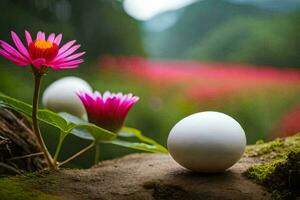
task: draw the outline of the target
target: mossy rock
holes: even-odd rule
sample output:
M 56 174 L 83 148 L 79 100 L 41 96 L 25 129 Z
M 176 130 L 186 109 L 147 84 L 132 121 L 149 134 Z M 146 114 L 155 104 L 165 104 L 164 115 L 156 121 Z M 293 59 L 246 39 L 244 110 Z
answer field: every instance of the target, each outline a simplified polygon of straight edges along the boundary
M 300 134 L 284 139 L 277 139 L 271 142 L 266 143 L 260 142 L 258 144 L 248 147 L 246 151 L 245 155 L 249 157 L 257 157 L 260 164 L 254 165 L 248 168 L 244 174 L 248 177 L 254 180 L 255 182 L 264 186 L 272 193 L 273 199 L 295 199 L 300 196 Z
M 6 200 L 66 200 L 63 197 L 51 194 L 51 190 L 53 190 L 56 184 L 53 180 L 48 179 L 47 182 L 43 182 L 42 184 L 48 184 L 43 188 L 47 188 L 47 191 L 43 191 L 39 189 L 35 188 L 42 183 L 40 183 L 40 178 L 44 176 L 47 176 L 48 172 L 47 171 L 43 171 L 41 172 L 32 173 L 25 175 L 27 176 L 18 176 L 12 177 L 0 178 L 0 199 L 2 200 L 2 198 Z
M 42 192 L 38 190 L 34 190 L 29 186 L 25 184 L 19 180 L 15 180 L 10 178 L 5 178 L 0 180 L 0 199 L 5 196 L 5 200 L 55 200 L 64 200 L 64 198 L 54 195 L 47 194 Z

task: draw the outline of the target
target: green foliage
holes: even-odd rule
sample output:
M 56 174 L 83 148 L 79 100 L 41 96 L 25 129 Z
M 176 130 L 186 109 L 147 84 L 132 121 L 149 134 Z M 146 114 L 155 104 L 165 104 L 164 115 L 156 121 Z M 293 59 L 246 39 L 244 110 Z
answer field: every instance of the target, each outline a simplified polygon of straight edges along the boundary
M 269 140 L 274 137 L 277 133 L 279 135 L 283 134 L 277 131 L 279 125 L 281 116 L 288 110 L 299 103 L 300 99 L 300 91 L 297 85 L 292 85 L 290 89 L 280 89 L 272 91 L 264 91 L 266 92 L 259 91 L 257 92 L 253 91 L 246 94 L 241 94 L 235 97 L 230 98 L 229 102 L 225 102 L 218 106 L 213 105 L 205 108 L 203 104 L 204 109 L 214 109 L 228 114 L 238 120 L 239 123 L 241 124 L 247 135 L 247 144 L 253 144 L 259 139 L 264 139 Z
M 130 133 L 142 142 L 137 142 L 123 141 L 119 138 L 115 139 L 116 138 L 116 134 L 95 125 L 87 122 L 69 114 L 63 113 L 60 115 L 46 109 L 38 110 L 38 118 L 42 121 L 59 129 L 62 134 L 62 141 L 68 133 L 72 133 L 77 136 L 81 138 L 90 140 L 94 140 L 98 142 L 108 143 L 124 147 L 146 151 L 152 152 L 156 152 L 167 153 L 168 151 L 162 146 L 153 140 L 142 135 L 140 131 L 136 129 L 127 127 L 122 130 L 123 133 Z M 32 115 L 31 114 L 31 106 L 23 102 L 13 98 L 7 96 L 3 94 L 0 94 L 0 105 L 11 108 L 28 116 Z M 60 146 L 58 152 L 61 148 Z
M 134 128 L 124 127 L 122 129 L 117 135 L 117 138 L 114 140 L 109 140 L 97 137 L 97 133 L 96 135 L 93 130 L 95 128 L 90 128 L 90 125 L 86 125 L 84 120 L 78 118 L 72 115 L 67 113 L 62 113 L 64 114 L 60 114 L 63 116 L 71 122 L 82 124 L 77 126 L 70 132 L 73 134 L 83 139 L 88 140 L 94 140 L 98 141 L 102 143 L 112 144 L 124 147 L 140 150 L 146 151 L 153 152 L 167 153 L 168 151 L 162 146 L 152 139 L 145 136 L 138 130 Z M 121 139 L 123 138 L 127 138 L 129 137 L 133 137 L 139 140 L 141 142 L 134 142 L 123 140 Z M 81 130 L 84 129 L 86 130 Z

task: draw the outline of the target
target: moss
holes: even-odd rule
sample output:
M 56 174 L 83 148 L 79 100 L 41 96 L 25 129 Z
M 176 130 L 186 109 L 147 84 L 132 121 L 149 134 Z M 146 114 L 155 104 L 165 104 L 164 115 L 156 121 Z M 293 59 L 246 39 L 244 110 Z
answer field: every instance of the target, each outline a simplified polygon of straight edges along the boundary
M 260 144 L 264 144 L 264 140 L 258 140 L 257 142 L 256 140 L 256 145 Z
M 35 176 L 39 176 L 42 174 L 38 173 L 32 173 L 25 177 L 15 177 L 1 178 L 0 181 L 0 197 L 6 200 L 46 200 L 44 199 L 51 200 L 63 200 L 64 198 L 54 195 L 48 194 L 44 192 L 37 189 L 36 187 L 39 183 L 36 181 L 39 179 L 35 179 Z
M 247 147 L 246 152 L 245 151 L 246 156 L 252 157 L 265 155 L 276 152 L 276 156 L 280 150 L 281 151 L 282 147 L 283 149 L 284 144 L 284 140 L 279 138 L 271 142 L 265 143 L 261 140 L 257 141 L 256 145 L 251 145 Z
M 274 172 L 277 164 L 277 161 L 275 161 L 275 162 L 263 164 L 255 165 L 250 167 L 247 171 L 247 176 L 256 180 L 256 182 L 260 183 L 261 185 L 266 180 L 268 176 Z
M 251 157 L 257 157 L 260 161 L 261 164 L 254 165 L 248 168 L 245 174 L 247 177 L 252 179 L 256 182 L 268 188 L 272 195 L 273 199 L 294 199 L 300 196 L 299 186 L 300 184 L 300 134 L 295 135 L 295 136 L 284 139 L 277 139 L 271 142 L 265 143 L 260 142 L 260 144 L 249 146 L 246 151 L 246 156 Z

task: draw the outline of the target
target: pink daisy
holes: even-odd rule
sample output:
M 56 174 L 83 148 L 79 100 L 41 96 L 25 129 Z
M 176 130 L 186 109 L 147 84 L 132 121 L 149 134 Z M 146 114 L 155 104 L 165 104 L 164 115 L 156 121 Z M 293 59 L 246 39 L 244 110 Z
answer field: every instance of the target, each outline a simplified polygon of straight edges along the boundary
M 87 112 L 88 117 L 89 121 L 101 127 L 116 133 L 121 129 L 124 123 L 126 117 L 128 113 L 131 108 L 139 99 L 139 97 L 135 96 L 134 97 L 131 93 L 129 94 L 115 93 L 111 93 L 107 91 L 102 95 L 97 91 L 93 93 L 89 92 L 81 92 L 78 94 Z
M 78 65 L 84 61 L 78 58 L 85 54 L 84 52 L 73 54 L 80 46 L 79 44 L 75 45 L 75 40 L 68 42 L 61 47 L 59 47 L 62 39 L 62 34 L 58 34 L 57 36 L 53 33 L 50 34 L 46 40 L 45 32 L 38 32 L 35 40 L 33 40 L 29 32 L 25 30 L 25 34 L 27 45 L 25 46 L 15 32 L 11 31 L 11 36 L 16 47 L 16 48 L 4 41 L 0 40 L 0 55 L 10 60 L 14 63 L 19 66 L 26 66 L 31 65 L 37 68 L 45 67 L 55 69 L 53 70 L 58 70 L 78 67 Z

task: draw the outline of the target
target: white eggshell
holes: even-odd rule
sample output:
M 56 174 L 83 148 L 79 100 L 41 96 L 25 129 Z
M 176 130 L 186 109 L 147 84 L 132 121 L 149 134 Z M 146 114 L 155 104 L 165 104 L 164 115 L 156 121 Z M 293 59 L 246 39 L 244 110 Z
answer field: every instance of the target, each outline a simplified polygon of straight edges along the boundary
M 187 169 L 198 172 L 211 173 L 224 171 L 236 163 L 242 157 L 246 144 L 246 138 L 244 130 L 236 120 L 225 114 L 218 112 L 208 111 L 193 114 L 179 121 L 172 129 L 168 137 L 168 148 L 170 153 L 174 160 Z
M 63 78 L 58 80 L 54 82 L 47 88 L 46 89 L 43 95 L 42 101 L 44 106 L 46 108 L 56 112 L 67 112 L 74 115 L 79 117 L 83 117 L 86 113 L 86 112 L 82 103 L 76 93 L 80 91 L 88 91 L 92 92 L 92 89 L 90 85 L 85 81 L 79 78 L 75 77 L 65 77 Z

